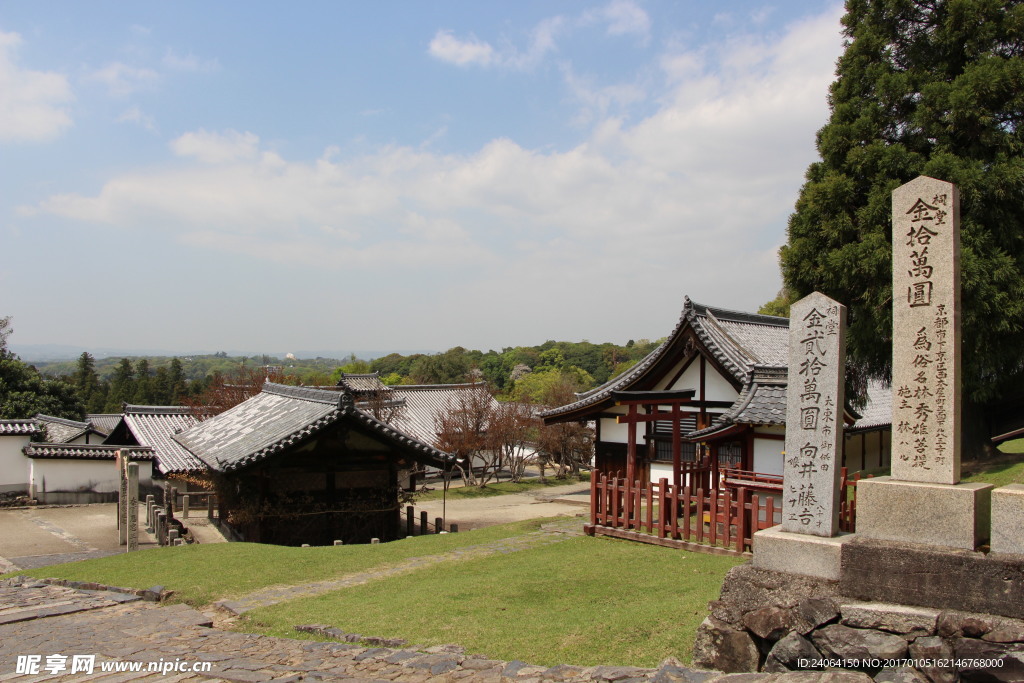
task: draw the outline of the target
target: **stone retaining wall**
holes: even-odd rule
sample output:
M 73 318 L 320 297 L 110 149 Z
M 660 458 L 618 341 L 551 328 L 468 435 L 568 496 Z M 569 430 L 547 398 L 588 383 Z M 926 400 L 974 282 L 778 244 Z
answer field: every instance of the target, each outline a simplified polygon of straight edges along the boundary
M 731 570 L 725 579 L 720 599 L 711 603 L 711 614 L 699 627 L 694 650 L 694 666 L 732 672 L 778 672 L 837 669 L 861 671 L 880 681 L 952 683 L 959 681 L 1024 681 L 1024 621 L 995 615 L 854 600 L 839 594 L 839 583 L 741 565 Z

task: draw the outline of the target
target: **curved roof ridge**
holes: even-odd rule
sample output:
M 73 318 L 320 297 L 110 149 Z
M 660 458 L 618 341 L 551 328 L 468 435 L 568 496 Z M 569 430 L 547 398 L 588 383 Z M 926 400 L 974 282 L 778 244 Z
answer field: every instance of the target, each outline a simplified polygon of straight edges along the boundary
M 130 404 L 125 403 L 122 407 L 124 414 L 193 414 L 192 408 L 185 406 L 166 406 L 152 405 Z
M 733 335 L 729 333 L 714 314 L 712 309 L 708 309 L 706 313 L 706 318 L 727 341 L 731 342 L 735 350 L 749 361 L 748 365 L 754 365 L 761 359 L 742 343 Z
M 92 423 L 85 421 L 78 421 L 40 413 L 34 415 L 34 419 L 47 422 L 51 422 L 63 425 L 85 429 L 90 427 Z
M 264 383 L 262 389 L 262 393 L 326 404 L 335 405 L 339 404 L 339 396 L 345 394 L 346 392 L 333 391 L 308 387 L 286 385 L 274 383 L 269 381 Z
M 412 391 L 435 390 L 444 390 L 459 389 L 475 387 L 486 386 L 487 382 L 472 382 L 470 383 L 431 384 L 413 385 L 390 385 L 390 388 L 397 391 Z

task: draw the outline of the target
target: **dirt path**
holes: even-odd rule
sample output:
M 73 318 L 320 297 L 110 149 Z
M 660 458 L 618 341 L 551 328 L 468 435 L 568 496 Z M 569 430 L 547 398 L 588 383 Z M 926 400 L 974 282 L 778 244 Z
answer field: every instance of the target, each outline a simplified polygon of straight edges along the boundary
M 441 500 L 428 501 L 416 504 L 416 511 L 425 510 L 431 520 L 444 515 L 447 524 L 456 523 L 461 531 L 488 526 L 543 517 L 564 516 L 573 517 L 586 515 L 589 509 L 589 484 L 584 481 L 562 486 L 547 487 L 524 493 L 479 498 L 448 500 L 445 506 Z

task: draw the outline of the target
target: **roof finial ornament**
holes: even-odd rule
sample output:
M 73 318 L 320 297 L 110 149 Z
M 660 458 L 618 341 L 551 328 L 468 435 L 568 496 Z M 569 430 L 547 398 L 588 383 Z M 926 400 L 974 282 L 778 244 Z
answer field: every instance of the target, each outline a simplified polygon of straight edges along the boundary
M 339 410 L 349 412 L 355 408 L 355 403 L 353 395 L 347 388 L 343 388 L 339 395 L 338 406 Z

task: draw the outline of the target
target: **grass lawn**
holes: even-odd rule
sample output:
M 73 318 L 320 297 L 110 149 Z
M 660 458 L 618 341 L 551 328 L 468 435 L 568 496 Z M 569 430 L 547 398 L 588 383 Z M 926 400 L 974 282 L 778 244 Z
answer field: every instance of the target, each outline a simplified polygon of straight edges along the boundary
M 556 486 L 562 486 L 577 483 L 590 483 L 589 475 L 581 475 L 577 477 L 568 477 L 561 480 L 550 476 L 544 480 L 533 478 L 514 483 L 510 482 L 490 483 L 483 487 L 471 486 L 462 486 L 450 488 L 447 493 L 447 499 L 452 500 L 487 497 L 518 493 Z M 416 501 L 441 500 L 444 494 L 443 484 L 438 483 L 434 489 L 416 496 Z
M 965 463 L 965 469 L 969 468 L 969 473 L 964 475 L 962 482 L 977 482 L 990 483 L 997 487 L 1015 483 L 1024 483 L 1024 460 L 1019 456 L 1002 458 L 988 462 L 976 463 Z
M 138 553 L 124 554 L 10 573 L 6 575 L 22 574 L 39 578 L 49 577 L 94 582 L 124 587 L 141 588 L 162 585 L 177 592 L 175 598 L 196 606 L 202 606 L 223 598 L 235 597 L 271 585 L 303 583 L 331 578 L 401 561 L 411 557 L 442 553 L 452 549 L 518 535 L 538 529 L 548 519 L 536 519 L 460 533 L 424 536 L 382 544 L 300 548 L 250 543 L 228 543 L 147 549 Z
M 295 637 L 294 624 L 326 623 L 349 632 L 386 637 L 398 637 L 423 645 L 457 643 L 472 652 L 499 659 L 520 659 L 537 664 L 608 664 L 653 666 L 670 654 L 689 662 L 696 629 L 707 614 L 707 602 L 717 598 L 725 572 L 743 559 L 682 551 L 613 539 L 582 537 L 551 545 L 509 554 L 436 565 L 416 572 L 314 597 L 291 601 L 247 613 L 238 630 Z

